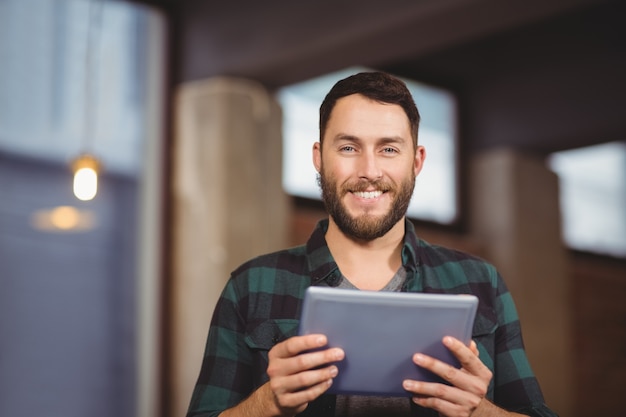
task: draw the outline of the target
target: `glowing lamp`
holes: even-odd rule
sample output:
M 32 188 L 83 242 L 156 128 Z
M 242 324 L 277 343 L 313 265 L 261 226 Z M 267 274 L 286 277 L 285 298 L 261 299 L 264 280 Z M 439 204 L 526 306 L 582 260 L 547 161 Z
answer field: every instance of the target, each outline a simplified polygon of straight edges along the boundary
M 78 199 L 84 201 L 92 200 L 97 193 L 98 181 L 98 173 L 100 169 L 100 162 L 94 157 L 87 154 L 83 154 L 73 161 L 72 168 L 74 173 L 73 186 L 73 192 Z

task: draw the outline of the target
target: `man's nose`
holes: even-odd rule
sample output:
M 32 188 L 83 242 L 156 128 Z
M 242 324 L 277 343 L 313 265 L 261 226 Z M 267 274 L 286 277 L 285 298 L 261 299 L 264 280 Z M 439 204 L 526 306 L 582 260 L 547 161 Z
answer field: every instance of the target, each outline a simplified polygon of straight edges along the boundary
M 374 180 L 378 179 L 382 177 L 382 173 L 381 166 L 379 159 L 374 152 L 367 152 L 360 155 L 358 165 L 358 170 L 357 175 L 361 178 L 365 178 L 370 180 Z

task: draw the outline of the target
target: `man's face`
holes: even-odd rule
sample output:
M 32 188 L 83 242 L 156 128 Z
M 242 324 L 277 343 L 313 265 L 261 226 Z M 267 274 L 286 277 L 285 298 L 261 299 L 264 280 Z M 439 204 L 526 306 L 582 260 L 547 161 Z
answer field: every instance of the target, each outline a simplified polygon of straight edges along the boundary
M 356 239 L 368 241 L 383 236 L 404 217 L 412 195 L 416 177 L 420 170 L 425 156 L 424 148 L 420 146 L 415 150 L 407 116 L 400 106 L 376 102 L 356 94 L 339 99 L 332 112 L 323 140 L 323 147 L 317 142 L 314 147 L 314 163 L 318 171 L 322 197 L 331 218 L 343 233 Z

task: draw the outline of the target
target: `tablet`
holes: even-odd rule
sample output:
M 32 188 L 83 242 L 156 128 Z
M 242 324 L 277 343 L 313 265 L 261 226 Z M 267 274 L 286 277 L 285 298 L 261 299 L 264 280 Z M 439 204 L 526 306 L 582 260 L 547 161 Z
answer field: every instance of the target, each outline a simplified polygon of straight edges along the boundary
M 319 333 L 328 336 L 328 347 L 341 347 L 345 352 L 345 359 L 336 363 L 339 372 L 328 392 L 338 394 L 391 396 L 411 396 L 401 387 L 404 379 L 445 382 L 436 375 L 414 364 L 411 359 L 414 354 L 420 352 L 444 361 L 456 367 L 461 365 L 441 341 L 444 336 L 450 335 L 469 345 L 478 302 L 477 296 L 469 295 L 435 294 L 417 293 L 366 291 L 325 287 L 309 287 L 305 294 L 299 327 L 299 335 Z

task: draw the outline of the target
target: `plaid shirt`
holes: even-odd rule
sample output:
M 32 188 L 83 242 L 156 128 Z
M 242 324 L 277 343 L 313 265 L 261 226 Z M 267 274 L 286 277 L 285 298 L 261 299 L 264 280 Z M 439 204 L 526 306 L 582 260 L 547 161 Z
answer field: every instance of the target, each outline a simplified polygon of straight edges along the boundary
M 217 304 L 210 327 L 204 359 L 187 416 L 217 416 L 220 412 L 237 404 L 267 381 L 268 352 L 273 345 L 297 334 L 298 319 L 305 290 L 311 285 L 336 286 L 341 278 L 341 273 L 330 252 L 325 239 L 329 220 L 321 220 L 305 245 L 258 257 L 247 262 L 234 271 Z M 408 275 L 402 291 L 433 293 L 475 294 L 480 300 L 472 336 L 479 348 L 481 361 L 494 373 L 486 396 L 497 405 L 508 410 L 539 417 L 556 416 L 544 404 L 543 396 L 525 355 L 518 317 L 512 298 L 503 281 L 493 266 L 468 254 L 431 245 L 417 237 L 412 223 L 407 219 L 402 254 L 402 263 Z M 325 394 L 309 404 L 302 416 L 334 416 L 336 396 Z M 437 416 L 437 412 L 419 407 L 411 402 L 413 416 Z

